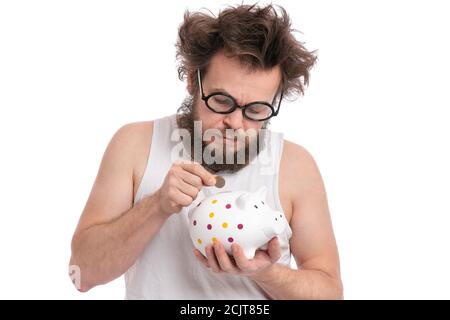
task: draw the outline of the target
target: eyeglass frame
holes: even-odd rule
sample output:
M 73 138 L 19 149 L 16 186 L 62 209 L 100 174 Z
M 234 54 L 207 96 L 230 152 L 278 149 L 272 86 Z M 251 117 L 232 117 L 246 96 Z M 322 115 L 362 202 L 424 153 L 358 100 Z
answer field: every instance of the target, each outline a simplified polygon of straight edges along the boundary
M 238 104 L 235 98 L 229 94 L 225 92 L 221 92 L 219 91 L 210 93 L 209 95 L 205 96 L 203 89 L 202 83 L 202 79 L 200 69 L 197 69 L 197 72 L 200 92 L 202 96 L 202 100 L 204 101 L 206 106 L 212 111 L 219 114 L 229 114 L 233 112 L 238 108 L 242 110 L 242 113 L 245 118 L 254 121 L 266 121 L 271 118 L 278 115 L 283 97 L 283 92 L 281 91 L 277 110 L 275 110 L 272 104 L 274 103 L 278 94 L 276 94 L 271 104 L 265 101 L 257 101 L 246 104 L 242 106 Z M 227 111 L 217 111 L 210 107 L 208 103 L 208 99 L 217 95 L 223 95 L 231 99 L 234 104 L 232 108 Z M 247 116 L 244 109 L 256 104 L 263 104 L 269 107 L 273 112 L 267 117 L 263 119 L 253 119 Z

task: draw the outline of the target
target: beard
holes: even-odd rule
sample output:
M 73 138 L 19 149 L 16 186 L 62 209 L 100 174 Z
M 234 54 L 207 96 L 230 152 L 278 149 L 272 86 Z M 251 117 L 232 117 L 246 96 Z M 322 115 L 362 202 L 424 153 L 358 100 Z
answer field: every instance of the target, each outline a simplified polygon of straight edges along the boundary
M 189 133 L 191 138 L 190 143 L 183 140 L 185 148 L 193 162 L 195 158 L 201 160 L 200 164 L 209 171 L 214 173 L 226 171 L 226 172 L 233 173 L 242 169 L 252 162 L 264 148 L 266 143 L 265 134 L 257 134 L 252 137 L 248 135 L 243 136 L 231 128 L 224 128 L 227 130 L 233 130 L 236 134 L 234 137 L 234 143 L 230 144 L 221 143 L 222 140 L 218 142 L 213 137 L 212 141 L 203 141 L 203 132 L 199 132 L 194 123 L 200 120 L 195 109 L 196 99 L 192 96 L 187 96 L 177 111 L 177 124 L 180 129 L 186 129 Z M 219 156 L 219 160 L 225 157 L 228 161 L 211 161 L 207 156 L 208 151 L 215 156 Z M 238 147 L 236 140 L 238 136 L 243 137 L 245 142 L 243 146 Z M 266 129 L 270 120 L 266 120 L 263 124 L 262 129 Z M 197 146 L 201 145 L 200 153 L 194 149 L 195 144 Z M 222 132 L 222 137 L 226 137 L 225 132 Z M 195 157 L 195 152 L 198 152 L 197 157 Z M 251 148 L 252 143 L 255 147 Z

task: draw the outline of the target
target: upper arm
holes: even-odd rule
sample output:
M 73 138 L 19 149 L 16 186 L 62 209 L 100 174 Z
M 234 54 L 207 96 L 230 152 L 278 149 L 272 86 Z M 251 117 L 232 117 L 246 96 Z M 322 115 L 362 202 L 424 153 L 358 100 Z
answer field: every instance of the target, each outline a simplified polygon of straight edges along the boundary
M 319 270 L 336 279 L 340 280 L 339 261 L 338 252 L 331 221 L 326 193 L 322 178 L 316 163 L 310 153 L 302 147 L 290 142 L 285 142 L 285 148 L 286 152 L 283 156 L 286 164 L 285 170 L 290 173 L 286 175 L 288 181 L 293 212 L 290 224 L 293 233 L 290 243 L 292 253 L 299 267 L 306 269 L 310 269 Z
M 133 204 L 133 175 L 136 164 L 136 158 L 142 150 L 142 134 L 145 129 L 143 123 L 130 123 L 120 128 L 112 137 L 105 151 L 94 183 L 78 224 L 76 232 L 83 230 L 93 225 L 107 222 L 112 220 L 131 208 Z

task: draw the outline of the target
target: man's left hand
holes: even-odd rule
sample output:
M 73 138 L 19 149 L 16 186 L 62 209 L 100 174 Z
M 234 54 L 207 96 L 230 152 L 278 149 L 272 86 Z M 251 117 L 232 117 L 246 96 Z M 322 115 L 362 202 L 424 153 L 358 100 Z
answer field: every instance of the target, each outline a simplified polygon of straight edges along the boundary
M 236 243 L 232 244 L 232 256 L 229 256 L 226 252 L 224 246 L 219 241 L 215 241 L 213 245 L 208 245 L 205 249 L 206 253 L 206 257 L 197 249 L 193 250 L 197 258 L 205 267 L 210 268 L 216 273 L 224 273 L 222 272 L 238 275 L 244 275 L 250 277 L 250 278 L 261 274 L 269 269 L 278 261 L 281 256 L 281 250 L 278 239 L 279 238 L 275 237 L 270 240 L 266 251 L 261 250 L 257 250 L 253 259 L 247 259 L 241 247 Z

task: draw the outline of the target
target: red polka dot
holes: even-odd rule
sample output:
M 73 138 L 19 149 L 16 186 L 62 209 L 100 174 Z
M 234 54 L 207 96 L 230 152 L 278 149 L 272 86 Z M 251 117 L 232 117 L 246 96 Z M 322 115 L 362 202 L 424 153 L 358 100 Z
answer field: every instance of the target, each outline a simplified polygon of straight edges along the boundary
M 228 204 L 226 206 L 227 209 L 231 208 L 231 206 L 232 205 Z
M 197 221 L 195 219 L 193 222 L 194 227 L 197 223 Z
M 231 237 L 229 237 L 228 240 L 230 243 L 234 241 L 235 240 Z
M 238 226 L 238 229 L 243 229 L 243 225 L 242 224 L 238 224 L 237 228 Z
M 208 224 L 207 227 L 208 230 L 211 230 L 212 229 L 212 225 L 210 224 Z

